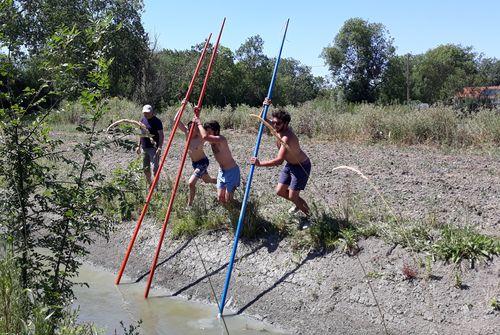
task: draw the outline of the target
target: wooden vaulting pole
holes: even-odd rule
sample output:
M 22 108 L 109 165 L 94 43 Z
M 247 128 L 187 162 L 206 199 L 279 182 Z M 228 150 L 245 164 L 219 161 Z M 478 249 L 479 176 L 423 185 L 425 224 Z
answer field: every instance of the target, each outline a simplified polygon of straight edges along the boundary
M 186 107 L 193 90 L 194 84 L 206 54 L 210 39 L 212 34 L 210 33 L 207 39 L 201 54 L 200 55 L 194 72 L 184 99 L 182 103 L 176 119 L 174 120 L 174 124 L 169 136 L 168 142 L 160 162 L 159 167 L 151 184 L 149 190 L 146 200 L 137 223 L 122 262 L 114 284 L 119 285 L 130 255 L 132 249 L 144 218 L 149 206 L 151 199 L 157 184 L 167 156 L 176 132 L 182 115 Z
M 150 287 L 152 282 L 159 255 L 165 234 L 167 225 L 169 221 L 175 199 L 176 194 L 182 174 L 194 128 L 193 125 L 190 129 L 182 157 L 169 201 L 166 215 L 163 224 L 159 242 L 155 254 L 151 267 L 146 288 L 144 295 L 146 299 L 149 294 Z M 196 116 L 199 116 L 209 77 L 210 77 L 212 69 L 216 56 L 220 40 L 226 19 L 224 17 L 220 30 L 210 61 L 197 104 L 194 110 Z M 178 119 L 180 119 L 179 115 Z

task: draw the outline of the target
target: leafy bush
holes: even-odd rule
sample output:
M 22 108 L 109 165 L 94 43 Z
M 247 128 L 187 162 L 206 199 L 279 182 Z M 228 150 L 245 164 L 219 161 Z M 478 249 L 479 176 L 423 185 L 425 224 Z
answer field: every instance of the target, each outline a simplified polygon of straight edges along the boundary
M 104 195 L 102 201 L 107 215 L 117 217 L 120 221 L 132 219 L 135 212 L 139 210 L 144 201 L 145 195 L 147 188 L 143 175 L 142 166 L 142 162 L 139 158 L 129 164 L 127 168 L 118 168 L 113 170 L 111 179 L 106 184 L 107 191 Z
M 309 219 L 311 223 L 309 230 L 312 246 L 314 249 L 326 251 L 332 250 L 336 247 L 338 239 L 339 239 L 341 230 L 348 228 L 350 225 L 349 221 L 344 218 L 341 218 L 330 210 L 315 203 L 312 203 L 310 210 L 310 215 Z
M 55 334 L 66 335 L 94 335 L 98 334 L 98 330 L 93 326 L 89 324 L 77 324 L 77 313 L 70 310 L 62 306 L 48 306 L 44 304 L 33 295 L 31 289 L 23 289 L 19 280 L 21 273 L 18 266 L 13 258 L 9 254 L 7 257 L 0 260 L 0 334 L 46 335 L 51 335 Z M 61 311 L 59 317 L 55 317 L 54 311 Z
M 500 255 L 500 239 L 480 234 L 469 227 L 464 228 L 447 225 L 441 231 L 441 236 L 432 247 L 432 250 L 436 256 L 444 260 L 459 263 L 463 260 L 468 260 L 473 268 L 475 261 L 482 259 L 490 259 L 496 255 Z

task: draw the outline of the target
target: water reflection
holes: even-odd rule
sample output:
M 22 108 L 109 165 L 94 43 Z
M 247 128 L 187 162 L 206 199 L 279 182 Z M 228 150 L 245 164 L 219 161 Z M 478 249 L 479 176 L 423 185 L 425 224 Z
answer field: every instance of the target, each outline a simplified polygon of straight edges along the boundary
M 106 334 L 114 334 L 115 330 L 121 331 L 120 321 L 123 320 L 125 325 L 136 324 L 137 320 L 142 319 L 141 334 L 187 335 L 194 334 L 225 334 L 222 322 L 216 318 L 217 312 L 217 307 L 183 300 L 179 298 L 161 297 L 143 298 L 144 283 L 123 283 L 118 286 L 114 286 L 114 275 L 104 270 L 97 270 L 85 264 L 81 269 L 79 281 L 88 283 L 90 287 L 74 287 L 77 298 L 74 306 L 80 306 L 79 320 L 84 321 L 90 321 L 105 329 Z M 269 326 L 257 321 L 239 316 L 225 317 L 230 334 L 284 334 Z M 156 296 L 166 293 L 156 291 Z

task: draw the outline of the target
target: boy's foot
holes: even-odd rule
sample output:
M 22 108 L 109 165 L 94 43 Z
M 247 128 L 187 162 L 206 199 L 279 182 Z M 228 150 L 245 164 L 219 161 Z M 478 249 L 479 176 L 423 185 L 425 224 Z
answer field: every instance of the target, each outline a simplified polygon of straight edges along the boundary
M 304 230 L 309 228 L 311 224 L 311 223 L 308 217 L 301 216 L 298 221 L 298 230 Z

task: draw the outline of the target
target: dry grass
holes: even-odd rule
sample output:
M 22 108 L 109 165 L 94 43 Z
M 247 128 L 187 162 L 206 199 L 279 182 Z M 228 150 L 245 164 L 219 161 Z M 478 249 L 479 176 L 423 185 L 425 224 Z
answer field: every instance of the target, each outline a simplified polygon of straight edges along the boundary
M 292 117 L 291 125 L 299 135 L 323 139 L 364 143 L 382 142 L 407 145 L 424 144 L 457 147 L 491 147 L 500 145 L 500 110 L 484 110 L 465 116 L 449 107 L 439 106 L 421 110 L 402 105 L 379 106 L 371 104 L 342 104 L 328 98 L 320 98 L 296 106 L 286 106 Z M 248 114 L 260 114 L 261 108 L 240 105 L 235 107 L 227 106 L 223 108 L 213 107 L 205 107 L 200 114 L 203 120 L 213 119 L 219 121 L 221 128 L 247 130 L 257 128 L 258 122 Z M 124 99 L 113 98 L 107 103 L 108 111 L 102 122 L 103 129 L 118 119 L 139 119 L 142 115 L 140 106 Z M 70 124 L 77 124 L 82 118 L 82 108 L 77 104 L 63 103 L 58 113 L 52 117 L 52 123 L 58 127 L 64 127 Z M 173 121 L 174 116 L 179 106 L 172 106 L 156 112 L 168 130 Z M 188 104 L 182 119 L 187 122 L 193 114 L 192 106 Z M 270 111 L 274 110 L 272 105 Z

